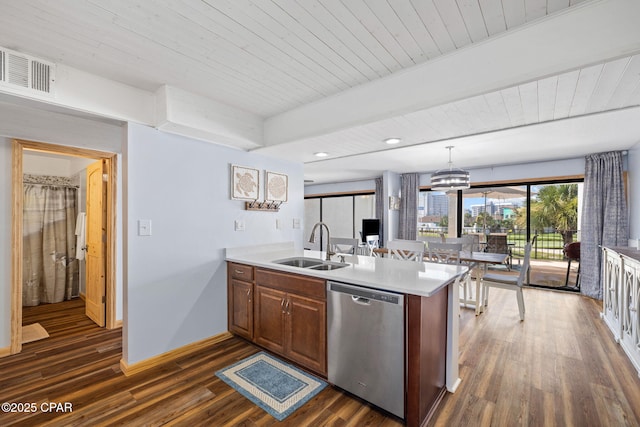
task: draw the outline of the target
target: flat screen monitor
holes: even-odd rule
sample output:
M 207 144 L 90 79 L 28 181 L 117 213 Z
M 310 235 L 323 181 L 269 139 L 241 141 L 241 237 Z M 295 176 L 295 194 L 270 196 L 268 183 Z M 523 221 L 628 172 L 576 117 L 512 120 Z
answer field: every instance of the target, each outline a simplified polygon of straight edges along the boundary
M 380 219 L 362 219 L 362 239 L 363 243 L 366 243 L 366 236 L 371 235 L 376 235 L 380 236 Z

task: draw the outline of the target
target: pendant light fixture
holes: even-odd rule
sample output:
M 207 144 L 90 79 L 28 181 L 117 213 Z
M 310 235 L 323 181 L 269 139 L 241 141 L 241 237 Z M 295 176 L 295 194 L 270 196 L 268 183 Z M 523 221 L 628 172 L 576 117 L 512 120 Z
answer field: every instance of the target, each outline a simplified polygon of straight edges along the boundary
M 431 191 L 447 191 L 468 189 L 470 186 L 470 177 L 469 172 L 464 170 L 453 167 L 451 157 L 451 150 L 454 146 L 449 146 L 445 147 L 449 150 L 449 163 L 448 161 L 449 168 L 436 171 L 436 172 L 431 175 Z

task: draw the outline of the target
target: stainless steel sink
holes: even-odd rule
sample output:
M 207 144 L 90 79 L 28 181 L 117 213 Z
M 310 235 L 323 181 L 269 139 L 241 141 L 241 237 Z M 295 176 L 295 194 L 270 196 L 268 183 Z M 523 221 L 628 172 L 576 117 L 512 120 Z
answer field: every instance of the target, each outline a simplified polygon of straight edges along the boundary
M 298 267 L 303 268 L 307 268 L 321 265 L 325 262 L 316 258 L 298 257 L 292 257 L 294 258 L 289 258 L 278 260 L 272 261 L 277 264 Z
M 331 263 L 325 262 L 323 264 L 311 267 L 309 267 L 309 269 L 318 270 L 332 270 L 346 267 L 349 264 L 343 263 Z
M 272 261 L 277 264 L 297 267 L 302 268 L 307 268 L 317 270 L 330 270 L 342 268 L 347 266 L 347 263 L 341 263 L 328 261 L 324 261 L 316 258 L 300 257 L 294 257 Z

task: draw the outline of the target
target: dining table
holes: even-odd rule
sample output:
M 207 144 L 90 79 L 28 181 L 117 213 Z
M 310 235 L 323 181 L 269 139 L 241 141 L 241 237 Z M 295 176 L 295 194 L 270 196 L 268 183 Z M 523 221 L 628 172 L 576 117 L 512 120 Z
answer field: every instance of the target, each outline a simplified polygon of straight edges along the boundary
M 489 265 L 497 265 L 504 264 L 510 255 L 506 253 L 496 253 L 480 251 L 461 251 L 459 254 L 459 261 L 464 264 L 468 265 L 471 272 L 471 276 L 474 276 L 476 284 L 474 298 L 464 298 L 464 295 L 460 297 L 460 303 L 463 307 L 474 308 L 476 315 L 482 314 L 484 308 L 482 302 L 482 292 L 483 294 L 482 280 L 486 272 Z M 383 256 L 389 253 L 387 248 L 374 248 L 373 253 L 378 256 Z M 467 297 L 471 294 L 469 286 L 470 281 L 466 280 L 464 284 L 467 290 Z M 424 261 L 432 261 L 425 257 Z
M 474 308 L 476 316 L 480 314 L 484 311 L 483 300 L 483 293 L 482 280 L 486 272 L 489 265 L 499 265 L 505 263 L 509 255 L 505 253 L 500 253 L 468 251 L 460 251 L 459 256 L 460 262 L 469 265 L 471 271 L 471 275 L 475 276 L 476 288 L 474 298 L 468 298 L 460 297 L 460 303 L 465 307 Z M 464 286 L 469 285 L 466 281 Z M 471 291 L 471 289 L 466 290 Z

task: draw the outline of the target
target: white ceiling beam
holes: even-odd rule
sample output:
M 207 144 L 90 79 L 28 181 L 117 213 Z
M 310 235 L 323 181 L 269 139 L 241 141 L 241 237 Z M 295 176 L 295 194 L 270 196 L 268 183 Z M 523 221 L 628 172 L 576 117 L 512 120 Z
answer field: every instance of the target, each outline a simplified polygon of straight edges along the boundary
M 369 83 L 363 84 L 335 95 L 268 118 L 264 125 L 264 143 L 269 146 L 315 136 L 373 122 L 391 116 L 400 115 L 517 85 L 592 64 L 640 52 L 640 3 L 636 0 L 594 0 L 542 19 L 427 62 Z
M 143 90 L 95 75 L 58 63 L 56 67 L 55 98 L 49 103 L 74 110 L 122 121 L 129 121 L 149 125 L 154 124 L 154 94 Z
M 33 107 L 38 106 L 43 109 L 54 112 L 65 112 L 74 115 L 106 119 L 121 122 L 127 121 L 150 125 L 155 124 L 155 97 L 153 93 L 95 75 L 61 64 L 55 64 L 55 78 L 50 95 L 39 95 L 34 91 L 16 90 L 7 85 L 0 86 L 0 99 L 12 99 L 12 102 Z
M 156 91 L 156 127 L 164 131 L 246 150 L 253 149 L 261 146 L 263 134 L 263 121 L 262 117 L 180 89 L 165 85 Z

